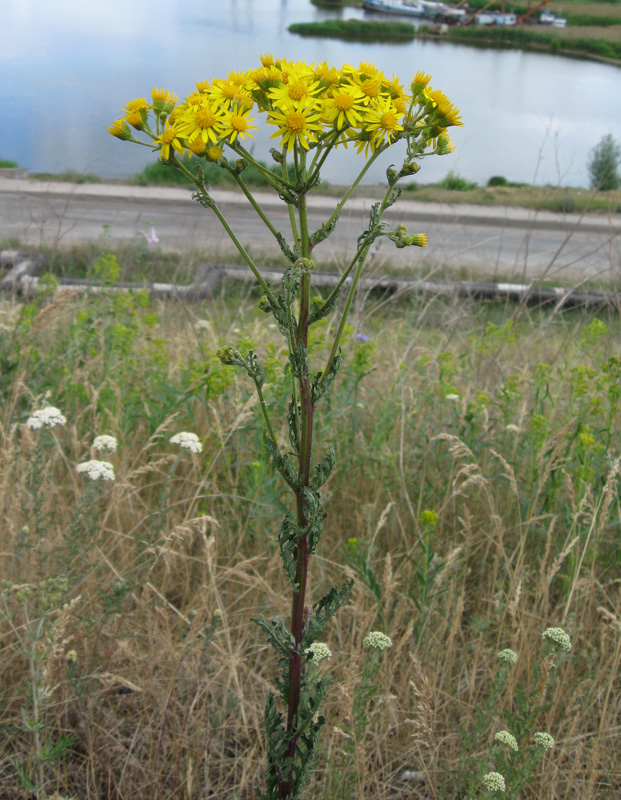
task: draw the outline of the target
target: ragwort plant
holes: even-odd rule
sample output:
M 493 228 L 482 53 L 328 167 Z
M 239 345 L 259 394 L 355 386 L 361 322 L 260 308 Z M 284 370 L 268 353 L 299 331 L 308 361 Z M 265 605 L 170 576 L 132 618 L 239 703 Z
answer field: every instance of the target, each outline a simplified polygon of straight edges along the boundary
M 407 91 L 396 77 L 389 79 L 371 63 L 335 68 L 325 63 L 314 65 L 274 58 L 267 53 L 258 68 L 203 82 L 182 102 L 167 89 L 153 89 L 151 102 L 139 97 L 125 104 L 124 115 L 107 128 L 113 136 L 157 150 L 162 163 L 182 172 L 195 187 L 194 199 L 215 214 L 264 292 L 258 307 L 273 317 L 288 349 L 288 364 L 280 380 L 289 384 L 288 412 L 276 419 L 264 396 L 267 369 L 252 349 L 243 354 L 229 344 L 217 352 L 222 362 L 245 371 L 256 388 L 265 427 L 265 443 L 277 470 L 292 492 L 296 513 L 286 512 L 277 534 L 283 567 L 291 585 L 291 619 L 254 617 L 278 655 L 279 675 L 276 681 L 280 705 L 271 691 L 265 707 L 268 760 L 264 798 L 271 800 L 299 799 L 325 719 L 320 712 L 330 678 L 321 671 L 322 643 L 318 641 L 330 619 L 347 600 L 352 582 L 334 588 L 313 603 L 308 602 L 309 562 L 319 543 L 326 514 L 320 490 L 335 468 L 335 451 L 330 446 L 320 458 L 313 454 L 316 409 L 338 373 L 347 320 L 369 250 L 381 236 L 394 242 L 398 248 L 427 245 L 425 234 L 410 234 L 402 224 L 390 230 L 383 216 L 399 197 L 398 181 L 418 172 L 420 157 L 454 150 L 446 128 L 462 124 L 458 110 L 441 91 L 431 89 L 430 76 L 418 71 Z M 406 144 L 402 166 L 387 168 L 388 187 L 383 199 L 372 206 L 368 227 L 358 236 L 356 252 L 327 298 L 318 297 L 313 290 L 313 248 L 332 234 L 347 203 L 372 164 L 398 141 Z M 279 287 L 270 286 L 209 192 L 203 166 L 212 164 L 232 177 L 276 241 L 288 262 Z M 364 159 L 363 166 L 330 215 L 315 231 L 309 229 L 308 194 L 319 184 L 322 167 L 331 154 L 351 144 Z M 290 224 L 290 238 L 277 230 L 243 178 L 249 166 L 258 171 L 286 205 Z M 270 150 L 275 170 L 255 159 L 243 142 L 256 129 L 254 111 L 264 114 L 279 146 Z M 311 364 L 312 329 L 335 312 L 338 316 L 329 354 L 319 369 Z M 193 170 L 180 158 L 188 153 Z

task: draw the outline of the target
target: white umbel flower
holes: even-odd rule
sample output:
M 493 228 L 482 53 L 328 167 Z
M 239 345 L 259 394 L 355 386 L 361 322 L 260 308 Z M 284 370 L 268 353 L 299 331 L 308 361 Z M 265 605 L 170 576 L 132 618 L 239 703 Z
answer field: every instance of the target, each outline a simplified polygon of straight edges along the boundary
M 498 653 L 498 658 L 504 663 L 511 665 L 515 664 L 518 658 L 516 653 L 510 648 L 506 648 Z
M 39 429 L 43 427 L 52 428 L 58 425 L 64 426 L 67 421 L 64 415 L 56 408 L 52 406 L 48 406 L 36 411 L 29 417 L 26 423 L 27 427 L 33 430 Z
M 364 638 L 363 643 L 364 646 L 379 650 L 383 650 L 392 647 L 393 643 L 391 638 L 385 634 L 379 631 L 372 631 Z
M 86 473 L 90 480 L 95 481 L 100 479 L 108 481 L 114 481 L 115 479 L 114 469 L 112 464 L 108 462 L 95 460 L 92 460 L 82 463 L 77 466 L 77 471 L 80 473 Z
M 497 772 L 489 772 L 483 776 L 482 781 L 485 788 L 493 792 L 506 792 L 506 785 L 504 776 Z
M 515 736 L 508 731 L 504 730 L 495 733 L 495 740 L 507 746 L 514 751 L 518 751 L 518 744 Z
M 203 448 L 201 443 L 195 433 L 185 431 L 176 434 L 169 439 L 170 443 L 175 444 L 184 449 L 188 449 L 193 453 L 201 453 Z
M 332 653 L 329 647 L 325 643 L 319 642 L 315 642 L 305 649 L 305 654 L 309 655 L 311 663 L 318 665 L 324 660 L 332 657 Z
M 103 451 L 116 452 L 118 444 L 116 438 L 112 436 L 108 435 L 100 435 L 95 438 L 92 446 L 95 450 L 99 451 Z
M 571 640 L 568 634 L 560 627 L 549 627 L 543 632 L 542 637 L 555 645 L 560 649 L 570 653 L 572 647 Z
M 544 750 L 549 750 L 554 747 L 555 741 L 553 737 L 549 734 L 545 732 L 535 732 L 533 735 L 533 740 L 536 745 L 540 747 Z

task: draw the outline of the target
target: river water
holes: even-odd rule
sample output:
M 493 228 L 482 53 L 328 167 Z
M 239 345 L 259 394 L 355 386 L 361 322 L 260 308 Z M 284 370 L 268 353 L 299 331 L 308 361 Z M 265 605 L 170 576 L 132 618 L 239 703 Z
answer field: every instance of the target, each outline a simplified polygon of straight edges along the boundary
M 183 97 L 193 90 L 195 82 L 258 65 L 260 53 L 269 52 L 286 58 L 328 62 L 336 66 L 370 60 L 390 75 L 397 73 L 406 85 L 419 68 L 431 74 L 433 87 L 440 89 L 461 109 L 464 127 L 451 131 L 458 148 L 453 155 L 426 160 L 419 176 L 422 183 L 439 180 L 450 171 L 482 184 L 495 174 L 516 181 L 588 186 L 586 164 L 591 150 L 608 132 L 621 141 L 621 69 L 603 64 L 511 50 L 484 50 L 438 42 L 416 41 L 404 44 L 365 44 L 299 37 L 287 32 L 288 24 L 336 16 L 379 19 L 375 14 L 351 7 L 339 12 L 320 11 L 307 0 L 132 0 L 3 0 L 0 33 L 0 98 L 4 116 L 0 131 L 0 158 L 10 158 L 33 171 L 59 171 L 67 168 L 121 179 L 136 173 L 154 157 L 149 150 L 114 139 L 105 130 L 130 98 L 149 95 L 153 86 L 166 87 Z M 347 150 L 325 165 L 324 178 L 342 184 L 352 179 L 360 167 L 360 157 Z M 258 135 L 253 148 L 256 156 L 268 160 L 269 131 Z M 382 180 L 386 162 L 368 175 L 367 181 Z

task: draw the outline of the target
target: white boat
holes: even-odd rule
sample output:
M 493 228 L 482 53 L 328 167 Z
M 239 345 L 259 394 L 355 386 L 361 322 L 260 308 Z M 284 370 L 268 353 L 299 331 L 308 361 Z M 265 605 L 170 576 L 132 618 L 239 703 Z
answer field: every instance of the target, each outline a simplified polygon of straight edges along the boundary
M 363 9 L 374 11 L 433 19 L 446 13 L 450 8 L 443 3 L 430 0 L 364 0 L 363 5 Z
M 558 17 L 552 11 L 542 10 L 540 16 L 539 23 L 543 25 L 550 25 L 556 27 L 566 27 L 567 23 L 566 18 Z
M 504 13 L 492 11 L 493 12 L 479 13 L 476 17 L 476 24 L 483 26 L 515 26 L 516 22 L 516 15 L 512 13 Z

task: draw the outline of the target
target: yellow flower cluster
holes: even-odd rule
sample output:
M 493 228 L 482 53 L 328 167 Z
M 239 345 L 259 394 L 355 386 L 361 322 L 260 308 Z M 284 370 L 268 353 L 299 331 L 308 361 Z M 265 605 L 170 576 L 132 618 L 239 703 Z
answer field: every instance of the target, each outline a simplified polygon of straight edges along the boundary
M 265 112 L 268 124 L 276 128 L 272 136 L 288 151 L 353 144 L 359 152 L 373 152 L 403 138 L 416 143 L 418 152 L 431 145 L 439 154 L 451 152 L 453 145 L 446 133 L 448 127 L 462 124 L 459 111 L 443 93 L 428 86 L 431 77 L 419 71 L 407 91 L 396 77 L 388 78 L 371 63 L 363 62 L 357 67 L 345 65 L 339 70 L 325 63 L 309 64 L 273 58 L 271 54 L 261 56 L 261 67 L 244 72 L 230 72 L 226 78 L 197 83 L 197 90 L 177 105 L 177 96 L 164 89 L 153 89 L 151 104 L 144 98 L 135 99 L 124 105 L 125 116 L 112 123 L 107 131 L 120 139 L 135 141 L 131 128 L 146 133 L 164 161 L 168 161 L 173 151 L 200 156 L 216 161 L 222 156 L 224 144 L 233 147 L 256 129 L 254 111 Z M 150 112 L 156 121 L 150 124 Z

